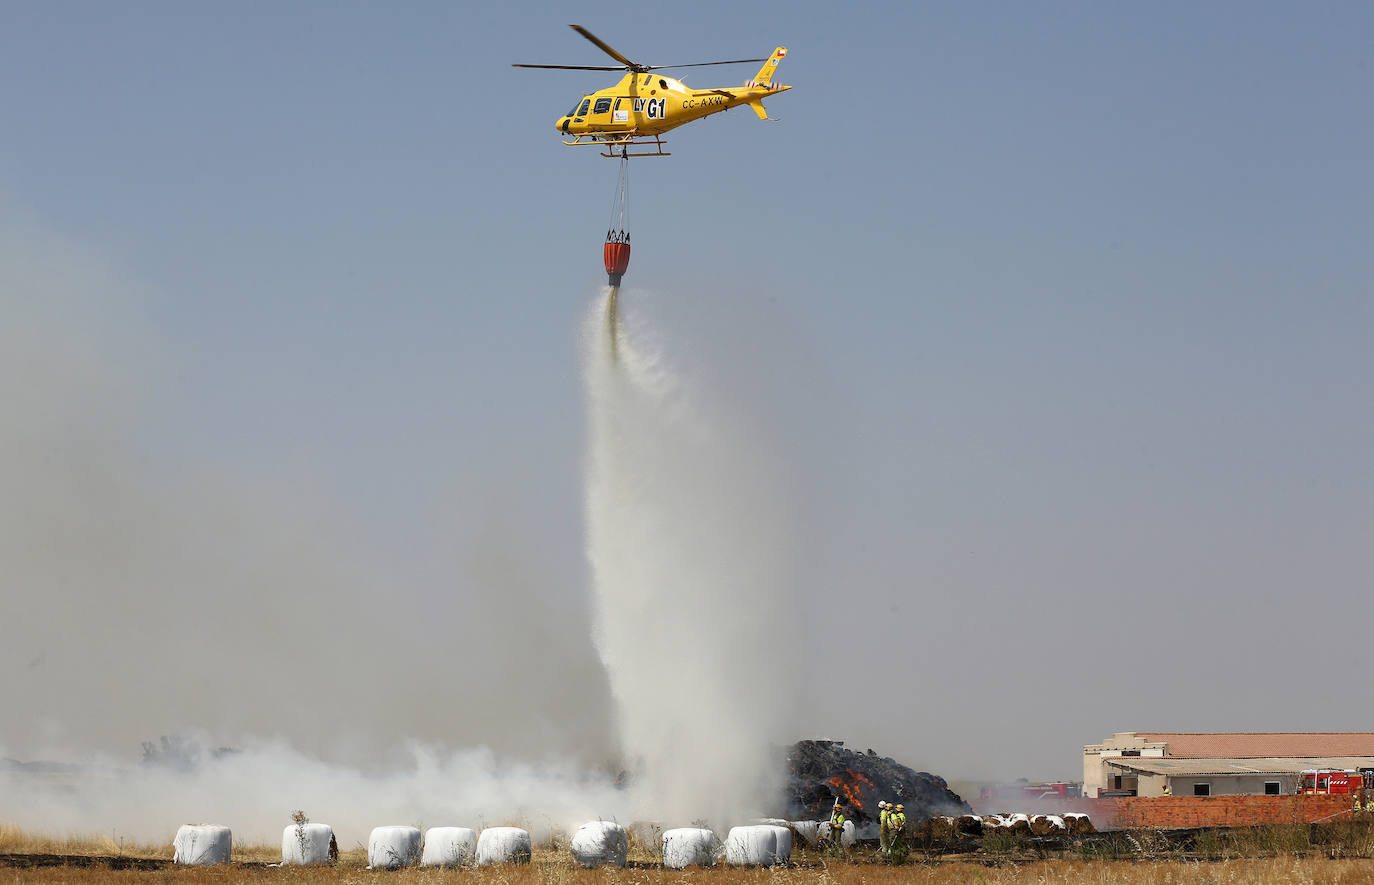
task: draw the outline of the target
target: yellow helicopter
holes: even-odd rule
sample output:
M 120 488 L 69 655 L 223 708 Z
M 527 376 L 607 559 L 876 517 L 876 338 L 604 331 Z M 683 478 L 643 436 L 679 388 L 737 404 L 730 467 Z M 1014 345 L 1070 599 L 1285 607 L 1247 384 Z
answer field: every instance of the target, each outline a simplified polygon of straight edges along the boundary
M 617 66 L 514 64 L 515 67 L 570 70 L 627 71 L 617 85 L 586 95 L 555 123 L 557 131 L 572 138 L 563 140 L 566 145 L 594 145 L 602 147 L 604 157 L 665 156 L 663 134 L 682 125 L 744 104 L 750 106 L 761 120 L 769 119 L 761 99 L 792 88 L 772 81 L 777 66 L 787 53 L 786 47 L 776 47 L 771 57 L 667 66 L 636 64 L 581 26 L 569 26 L 618 62 Z M 652 73 L 656 70 L 759 62 L 763 65 L 753 79 L 738 87 L 692 89 L 680 81 Z M 629 149 L 636 146 L 654 149 L 630 154 Z

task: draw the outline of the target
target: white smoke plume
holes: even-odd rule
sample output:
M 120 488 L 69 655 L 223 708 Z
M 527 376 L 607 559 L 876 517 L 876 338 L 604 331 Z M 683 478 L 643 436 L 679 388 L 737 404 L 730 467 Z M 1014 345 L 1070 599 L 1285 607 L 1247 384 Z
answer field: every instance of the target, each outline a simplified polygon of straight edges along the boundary
M 214 758 L 199 749 L 148 765 L 103 759 L 72 769 L 23 773 L 0 771 L 0 789 L 6 794 L 0 812 L 28 830 L 51 834 L 114 835 L 138 842 L 169 841 L 180 823 L 212 822 L 230 826 L 238 844 L 275 844 L 297 808 L 314 820 L 333 826 L 342 850 L 363 845 L 374 825 L 407 824 L 419 827 L 519 825 L 527 828 L 537 837 L 568 832 L 589 818 L 625 819 L 626 795 L 607 778 L 589 775 L 583 767 L 569 763 L 538 765 L 503 759 L 487 749 L 453 751 L 413 742 L 408 745 L 409 764 L 384 776 L 371 775 L 352 767 L 329 763 L 278 740 L 249 740 L 242 750 Z
M 347 847 L 383 823 L 475 825 L 521 821 L 540 832 L 598 817 L 726 824 L 771 808 L 780 771 L 771 746 L 789 741 L 798 662 L 784 659 L 793 619 L 789 485 L 761 422 L 705 374 L 676 368 L 649 321 L 631 311 L 618 364 L 607 358 L 600 306 L 588 317 L 585 376 L 589 429 L 585 504 L 598 636 L 593 644 L 591 604 L 565 564 L 530 553 L 550 546 L 529 527 L 545 491 L 523 487 L 519 462 L 466 472 L 465 494 L 484 503 L 436 515 L 431 540 L 401 554 L 374 540 L 326 478 L 265 458 L 225 465 L 191 447 L 169 388 L 183 358 L 156 323 L 137 284 L 82 250 L 0 214 L 0 528 L 4 608 L 0 623 L 0 747 L 0 821 L 44 833 L 117 833 L 134 841 L 169 839 L 182 822 L 231 825 L 238 840 L 275 841 L 296 807 L 335 827 Z M 138 745 L 163 735 L 192 735 L 204 751 L 194 765 L 140 765 Z M 618 757 L 628 758 L 634 790 L 614 790 L 608 771 Z
M 208 820 L 274 839 L 293 807 L 365 837 L 366 827 L 389 822 L 476 824 L 525 818 L 541 826 L 619 813 L 605 763 L 615 755 L 609 690 L 592 642 L 590 609 L 582 584 L 565 577 L 580 562 L 574 545 L 566 565 L 528 552 L 548 548 L 526 514 L 547 504 L 521 485 L 522 463 L 469 465 L 464 491 L 485 504 L 436 513 L 431 539 L 401 553 L 375 541 L 326 480 L 267 457 L 226 465 L 194 448 L 168 388 L 180 358 L 137 284 L 85 250 L 14 219 L 0 209 L 0 562 L 0 709 L 0 821 L 38 832 L 120 833 L 133 839 L 168 839 L 179 823 Z M 243 749 L 181 770 L 139 765 L 139 744 L 163 735 L 198 735 L 200 746 Z
M 613 354 L 601 305 L 586 318 L 584 357 L 589 436 L 586 471 L 587 542 L 596 602 L 597 640 L 615 698 L 621 744 L 632 773 L 637 813 L 675 825 L 702 818 L 717 824 L 766 811 L 776 797 L 781 771 L 775 748 L 787 740 L 798 688 L 785 639 L 795 631 L 790 551 L 792 544 L 786 477 L 768 437 L 720 392 L 695 386 L 692 377 L 675 368 L 649 322 L 632 312 L 622 317 L 623 336 Z

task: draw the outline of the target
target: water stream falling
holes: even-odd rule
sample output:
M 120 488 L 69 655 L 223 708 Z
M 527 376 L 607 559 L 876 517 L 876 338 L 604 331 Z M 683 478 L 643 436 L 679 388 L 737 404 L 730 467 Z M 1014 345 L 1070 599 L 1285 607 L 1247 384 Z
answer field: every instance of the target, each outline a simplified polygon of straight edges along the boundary
M 673 368 L 646 321 L 621 303 L 618 344 L 605 318 L 617 291 L 608 288 L 605 303 L 590 311 L 585 325 L 584 374 L 589 436 L 585 474 L 587 545 L 595 594 L 597 643 L 616 700 L 619 733 L 631 775 L 636 813 L 674 826 L 702 818 L 716 824 L 735 822 L 773 807 L 782 772 L 773 747 L 785 741 L 796 694 L 791 603 L 788 597 L 788 515 L 775 455 L 743 419 L 729 419 L 708 390 L 694 389 L 691 378 Z
M 606 328 L 604 338 L 611 362 L 616 362 L 619 344 L 618 312 L 619 290 L 619 285 L 609 285 L 606 299 L 605 320 Z

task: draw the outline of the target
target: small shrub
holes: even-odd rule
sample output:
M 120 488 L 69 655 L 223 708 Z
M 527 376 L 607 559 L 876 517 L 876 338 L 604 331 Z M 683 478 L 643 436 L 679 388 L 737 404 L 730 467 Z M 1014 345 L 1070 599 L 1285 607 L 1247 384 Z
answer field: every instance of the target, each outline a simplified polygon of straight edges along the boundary
M 1021 835 L 1009 829 L 1003 828 L 997 828 L 985 831 L 983 839 L 983 849 L 992 856 L 1003 856 L 1016 852 L 1021 846 L 1022 840 Z
M 1359 817 L 1313 827 L 1312 842 L 1330 858 L 1365 858 L 1374 856 L 1374 820 L 1365 814 Z
M 1136 848 L 1129 843 L 1122 832 L 1111 832 L 1109 833 L 1097 834 L 1079 840 L 1073 844 L 1073 848 L 1079 857 L 1085 860 L 1115 860 L 1135 856 Z
M 1227 856 L 1226 841 L 1215 829 L 1208 829 L 1198 833 L 1193 842 L 1193 850 L 1198 856 L 1210 860 L 1222 859 Z
M 305 827 L 309 822 L 309 818 L 304 811 L 298 809 L 291 812 L 291 819 L 295 825 L 295 833 L 300 849 L 300 857 L 304 858 L 308 856 L 308 849 L 306 832 Z

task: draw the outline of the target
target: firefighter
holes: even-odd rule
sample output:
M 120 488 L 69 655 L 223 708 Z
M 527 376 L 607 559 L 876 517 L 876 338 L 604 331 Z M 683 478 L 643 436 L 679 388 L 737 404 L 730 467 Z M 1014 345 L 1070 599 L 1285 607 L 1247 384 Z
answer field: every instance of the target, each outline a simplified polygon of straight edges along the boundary
M 903 837 L 906 820 L 903 804 L 897 804 L 894 810 L 888 814 L 889 832 L 889 846 L 895 849 L 900 848 Z
M 884 854 L 888 851 L 890 834 L 889 827 L 890 803 L 883 801 L 879 801 L 880 849 Z
M 1161 796 L 1168 797 L 1172 796 L 1170 787 L 1167 780 L 1165 780 Z
M 830 832 L 832 848 L 839 852 L 843 850 L 842 840 L 845 817 L 839 798 L 836 796 L 830 819 Z

